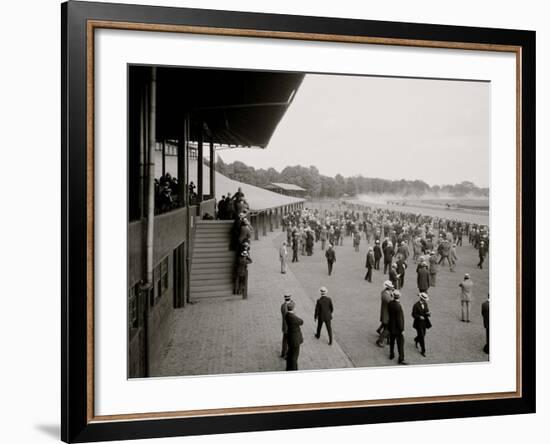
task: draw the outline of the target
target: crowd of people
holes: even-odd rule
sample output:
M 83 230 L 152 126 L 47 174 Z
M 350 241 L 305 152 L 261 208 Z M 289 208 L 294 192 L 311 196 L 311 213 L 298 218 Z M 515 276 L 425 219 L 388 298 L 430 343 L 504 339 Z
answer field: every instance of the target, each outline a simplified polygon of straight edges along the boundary
M 381 296 L 380 323 L 376 345 L 383 348 L 389 345 L 389 359 L 395 359 L 395 345 L 397 345 L 398 364 L 407 364 L 404 354 L 404 341 L 405 319 L 401 302 L 401 295 L 410 262 L 416 265 L 416 286 L 418 299 L 412 307 L 413 328 L 417 331 L 413 341 L 422 356 L 426 356 L 426 333 L 431 327 L 431 314 L 428 304 L 430 297 L 430 288 L 436 287 L 438 274 L 442 267 L 448 266 L 450 272 L 454 274 L 458 260 L 457 246 L 462 246 L 465 236 L 471 246 L 476 249 L 479 260 L 477 267 L 482 268 L 489 251 L 489 230 L 487 226 L 454 219 L 449 219 L 354 204 L 349 204 L 334 210 L 303 209 L 283 216 L 282 225 L 287 237 L 278 251 L 282 274 L 286 273 L 288 249 L 292 249 L 292 262 L 299 262 L 314 254 L 317 244 L 326 258 L 328 277 L 333 274 L 336 261 L 336 250 L 348 240 L 357 253 L 363 240 L 368 244 L 365 266 L 367 270 L 364 280 L 372 282 L 373 273 L 380 272 L 387 276 Z M 291 295 L 287 294 L 281 309 L 283 324 L 283 343 L 281 354 L 287 361 L 287 370 L 297 370 L 300 344 L 304 341 L 299 327 L 303 322 L 295 313 Z M 333 339 L 331 324 L 333 304 L 327 294 L 327 289 L 322 286 L 314 317 L 318 322 L 316 338 L 320 337 L 322 325 L 326 325 L 330 345 Z M 461 321 L 470 323 L 470 306 L 474 284 L 468 273 L 458 285 L 461 307 Z M 484 352 L 489 353 L 489 304 L 488 299 L 482 304 L 482 314 L 487 337 Z
M 154 192 L 155 214 L 159 214 L 167 212 L 179 206 L 179 197 L 177 194 L 178 184 L 178 180 L 169 173 L 166 173 L 159 178 L 154 180 Z

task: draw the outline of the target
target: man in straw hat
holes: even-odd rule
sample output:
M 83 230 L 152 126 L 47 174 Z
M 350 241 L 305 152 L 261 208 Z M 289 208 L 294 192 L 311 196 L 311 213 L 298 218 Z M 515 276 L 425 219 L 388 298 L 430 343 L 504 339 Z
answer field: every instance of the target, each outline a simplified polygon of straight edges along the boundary
M 417 331 L 417 335 L 414 339 L 416 349 L 420 345 L 421 356 L 426 356 L 425 337 L 427 329 L 431 328 L 431 323 L 430 318 L 431 314 L 427 303 L 429 299 L 428 295 L 424 292 L 418 293 L 419 299 L 413 306 L 412 313 L 412 317 L 414 318 L 413 327 Z
M 319 291 L 320 291 L 320 298 L 317 300 L 315 309 L 314 318 L 317 322 L 317 331 L 315 335 L 316 338 L 319 339 L 323 323 L 325 323 L 329 338 L 329 345 L 332 345 L 332 331 L 331 324 L 333 309 L 333 304 L 331 298 L 327 296 L 327 291 L 326 287 L 321 287 Z
M 389 330 L 388 326 L 389 322 L 389 317 L 388 304 L 393 300 L 393 296 L 394 286 L 391 281 L 388 280 L 384 282 L 384 288 L 381 294 L 380 325 L 377 330 L 377 332 L 379 335 L 378 339 L 375 344 L 380 347 L 384 347 L 389 335 Z

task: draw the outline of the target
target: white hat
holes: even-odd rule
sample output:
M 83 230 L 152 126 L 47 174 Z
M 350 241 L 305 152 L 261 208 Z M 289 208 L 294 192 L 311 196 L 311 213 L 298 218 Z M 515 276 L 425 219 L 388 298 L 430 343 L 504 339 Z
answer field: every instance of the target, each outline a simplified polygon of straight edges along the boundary
M 429 299 L 428 294 L 424 292 L 420 292 L 419 295 L 420 298 L 424 301 L 428 301 Z
M 384 282 L 384 286 L 387 288 L 393 289 L 394 287 L 393 283 L 389 280 L 388 280 Z
M 327 288 L 325 287 L 321 287 L 319 290 L 322 295 L 326 294 L 327 292 Z

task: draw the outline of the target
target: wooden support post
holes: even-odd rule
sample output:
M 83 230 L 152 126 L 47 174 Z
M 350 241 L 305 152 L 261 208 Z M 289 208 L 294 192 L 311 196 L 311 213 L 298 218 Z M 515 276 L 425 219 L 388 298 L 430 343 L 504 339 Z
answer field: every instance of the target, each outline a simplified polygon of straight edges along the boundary
M 279 229 L 279 225 L 280 213 L 281 209 L 279 208 L 277 208 L 274 210 L 275 212 L 274 216 L 275 220 L 275 230 L 277 230 Z
M 274 231 L 273 222 L 273 210 L 269 210 L 268 216 L 269 220 L 269 231 L 272 232 Z
M 203 138 L 203 124 L 204 123 L 200 122 L 199 138 L 198 142 L 197 157 L 197 187 L 198 201 L 202 203 L 203 197 Z
M 265 236 L 267 235 L 266 217 L 266 212 L 263 212 L 261 213 L 262 217 L 261 221 L 262 229 L 262 235 Z
M 259 240 L 259 223 L 258 217 L 259 219 L 259 215 L 258 213 L 253 216 L 252 215 L 254 234 L 254 240 Z
M 216 195 L 215 166 L 215 157 L 214 144 L 212 139 L 210 142 L 210 181 L 209 185 L 210 185 L 209 189 L 211 197 L 215 199 Z
M 187 204 L 186 197 L 186 191 L 187 187 L 186 178 L 186 164 L 187 134 L 186 127 L 185 123 L 184 123 L 182 132 L 178 140 L 177 151 L 177 177 L 178 183 L 177 191 L 178 200 L 181 207 Z
M 162 142 L 162 176 L 165 176 L 166 172 L 166 142 L 164 139 Z

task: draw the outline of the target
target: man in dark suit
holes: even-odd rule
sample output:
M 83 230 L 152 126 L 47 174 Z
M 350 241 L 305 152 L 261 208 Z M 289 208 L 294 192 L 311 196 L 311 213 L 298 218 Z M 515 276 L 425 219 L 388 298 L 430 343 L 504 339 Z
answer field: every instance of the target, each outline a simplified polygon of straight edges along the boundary
M 369 281 L 367 282 L 372 282 L 372 271 L 374 267 L 375 261 L 374 257 L 373 248 L 369 246 L 368 252 L 366 258 L 366 264 L 367 272 L 365 276 L 365 280 Z
M 325 287 L 321 287 L 320 290 L 321 297 L 317 300 L 315 309 L 314 318 L 317 322 L 317 331 L 315 337 L 319 339 L 323 323 L 325 323 L 327 330 L 329 338 L 329 345 L 332 345 L 332 331 L 331 324 L 333 309 L 333 304 L 331 298 L 327 296 L 327 290 Z
M 384 274 L 388 273 L 389 270 L 391 270 L 391 265 L 394 254 L 394 250 L 392 242 L 388 242 L 384 248 L 383 246 L 384 264 Z
M 430 319 L 431 314 L 427 302 L 429 298 L 427 294 L 423 292 L 419 292 L 419 300 L 413 305 L 412 316 L 414 319 L 413 324 L 413 328 L 417 331 L 417 335 L 414 339 L 416 349 L 420 344 L 421 350 L 421 355 L 425 357 L 426 355 L 425 340 L 426 330 L 432 327 Z
M 389 358 L 392 359 L 396 356 L 394 354 L 395 344 L 397 341 L 398 355 L 398 364 L 406 365 L 404 354 L 404 338 L 403 334 L 405 326 L 403 310 L 400 301 L 400 293 L 397 289 L 393 294 L 393 300 L 388 305 L 389 321 L 388 325 L 390 334 L 390 354 Z
M 487 296 L 487 300 L 482 303 L 481 312 L 482 314 L 484 327 L 486 331 L 486 343 L 483 349 L 486 354 L 489 354 L 489 293 Z
M 303 338 L 300 326 L 303 324 L 303 320 L 294 314 L 295 303 L 292 300 L 287 306 L 287 314 L 284 316 L 287 324 L 287 333 L 288 349 L 286 357 L 286 371 L 298 370 L 298 358 L 301 344 L 303 343 Z
M 417 286 L 420 292 L 426 293 L 430 286 L 430 275 L 428 270 L 428 266 L 426 262 L 422 261 L 417 268 Z
M 333 265 L 336 261 L 336 258 L 334 249 L 332 244 L 329 244 L 327 251 L 325 252 L 325 256 L 327 261 L 328 269 L 328 275 L 330 276 L 332 272 L 333 266 Z
M 381 293 L 380 325 L 377 330 L 379 337 L 377 341 L 376 340 L 376 345 L 380 347 L 384 347 L 388 337 L 389 333 L 389 317 L 388 304 L 392 301 L 393 297 L 394 287 L 391 281 L 388 280 L 384 282 L 384 289 Z
M 282 331 L 283 335 L 282 339 L 281 358 L 286 358 L 287 353 L 288 349 L 288 327 L 286 321 L 286 315 L 288 311 L 288 305 L 291 301 L 291 294 L 284 294 L 284 301 L 280 308 L 281 313 L 282 317 Z

